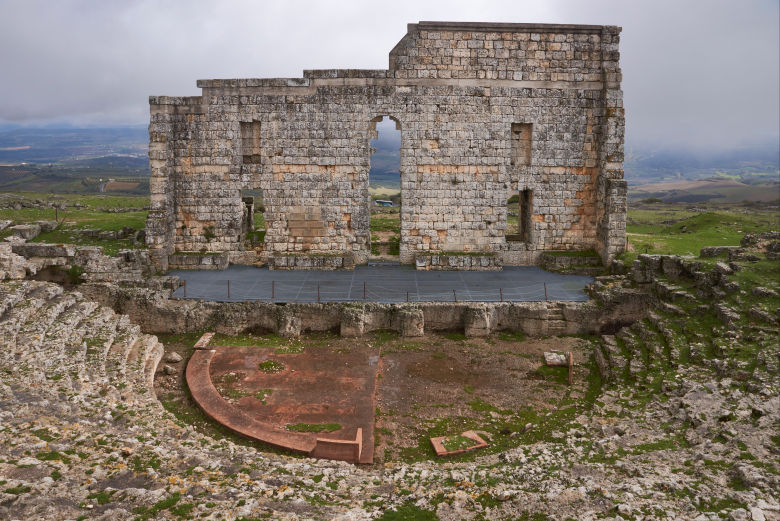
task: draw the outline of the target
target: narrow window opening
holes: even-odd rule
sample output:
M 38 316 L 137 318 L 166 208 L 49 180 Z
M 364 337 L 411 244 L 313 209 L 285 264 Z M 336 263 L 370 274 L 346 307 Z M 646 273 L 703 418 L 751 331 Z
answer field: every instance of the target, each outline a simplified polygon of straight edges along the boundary
M 533 199 L 533 190 L 526 189 L 512 195 L 507 202 L 507 228 L 508 232 L 505 238 L 509 241 L 524 242 L 531 242 Z
M 532 141 L 532 124 L 528 123 L 513 123 L 511 126 L 511 164 L 514 166 L 529 166 L 531 163 Z
M 532 190 L 527 189 L 520 191 L 518 214 L 518 234 L 522 242 L 531 242 L 531 231 L 533 194 Z
M 376 258 L 384 258 L 397 259 L 400 248 L 400 217 L 401 195 L 400 160 L 401 139 L 400 124 L 389 116 L 379 116 L 370 122 L 370 138 L 369 205 L 370 255 Z
M 260 134 L 261 123 L 258 121 L 241 122 L 241 136 L 242 158 L 244 164 L 259 164 L 261 151 Z

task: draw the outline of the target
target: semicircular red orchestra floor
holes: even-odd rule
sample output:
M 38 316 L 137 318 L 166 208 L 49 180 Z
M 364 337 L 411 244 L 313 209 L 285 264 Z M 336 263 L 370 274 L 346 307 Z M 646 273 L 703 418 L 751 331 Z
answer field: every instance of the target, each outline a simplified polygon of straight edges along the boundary
M 377 348 L 354 349 L 348 352 L 336 352 L 326 348 L 307 346 L 302 353 L 277 354 L 273 347 L 199 345 L 188 363 L 186 374 L 187 383 L 195 401 L 211 418 L 243 436 L 276 446 L 317 457 L 363 463 L 373 463 L 375 396 L 378 367 L 380 359 Z M 287 427 L 296 424 L 336 424 L 341 427 L 331 432 L 294 432 Z M 277 373 L 260 370 L 260 363 L 274 360 L 281 369 Z

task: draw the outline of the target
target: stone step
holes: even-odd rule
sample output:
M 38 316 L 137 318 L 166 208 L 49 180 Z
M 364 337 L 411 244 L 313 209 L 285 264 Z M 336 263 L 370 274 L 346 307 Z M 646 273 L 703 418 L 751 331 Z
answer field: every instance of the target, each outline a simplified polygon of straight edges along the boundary
M 104 375 L 110 378 L 121 366 L 121 361 L 125 358 L 112 358 L 111 351 L 116 344 L 121 344 L 131 333 L 133 326 L 130 322 L 129 318 L 125 315 L 121 315 L 115 314 L 116 321 L 110 339 L 110 343 L 107 342 L 103 357 L 102 371 Z
M 656 326 L 649 320 L 638 322 L 640 333 L 640 337 L 649 354 L 649 358 L 653 364 L 663 364 L 667 359 L 665 352 L 665 342 L 663 338 L 660 334 Z
M 27 296 L 35 287 L 27 281 L 14 281 L 12 282 L 4 282 L 0 287 L 0 322 L 3 322 L 3 315 L 9 310 L 13 308 L 18 304 L 26 300 Z
M 128 355 L 132 345 L 137 341 L 141 335 L 140 326 L 130 324 L 124 327 L 121 333 L 117 337 L 108 352 L 106 360 L 106 370 L 109 374 L 109 378 L 123 378 L 126 373 L 126 363 Z
M 604 346 L 600 345 L 596 345 L 593 352 L 596 365 L 603 382 L 610 382 L 613 378 L 612 372 L 606 355 Z
M 46 366 L 57 362 L 48 356 L 43 347 L 47 329 L 57 321 L 62 312 L 74 302 L 74 296 L 64 295 L 53 287 L 48 291 L 34 290 L 27 295 L 32 298 L 25 301 L 35 304 L 27 308 L 27 313 L 19 315 L 12 312 L 6 318 L 16 317 L 21 320 L 17 325 L 14 336 L 4 345 L 6 360 L 14 365 L 16 369 L 26 375 L 28 383 L 31 387 L 44 386 L 46 381 L 45 371 Z M 17 308 L 24 305 L 20 303 Z
M 153 389 L 154 374 L 163 354 L 163 348 L 155 336 L 149 335 L 143 335 L 133 346 L 131 350 L 126 364 L 127 368 L 126 380 L 131 387 L 134 393 L 140 393 L 140 397 L 146 398 L 154 394 Z
M 610 369 L 610 376 L 615 379 L 620 378 L 624 375 L 628 363 L 626 358 L 616 339 L 613 335 L 602 335 L 601 340 L 602 338 L 603 353 L 608 362 Z
M 651 303 L 651 308 L 663 313 L 681 316 L 686 316 L 687 312 L 678 306 L 675 305 L 668 302 L 655 300 Z
M 25 323 L 20 325 L 16 340 L 18 348 L 28 353 L 38 350 L 45 340 L 47 333 L 53 328 L 55 328 L 65 312 L 76 303 L 76 298 L 70 294 L 58 295 L 39 308 L 35 314 L 31 315 Z
M 669 302 L 684 302 L 695 303 L 697 299 L 695 296 L 685 289 L 679 286 L 663 281 L 655 280 L 652 284 L 652 289 L 654 292 L 661 300 Z
M 629 375 L 633 378 L 638 379 L 642 373 L 646 370 L 644 363 L 639 359 L 633 358 L 629 361 L 628 370 Z
M 100 307 L 89 318 L 83 341 L 87 344 L 87 364 L 93 368 L 97 368 L 103 365 L 105 361 L 105 354 L 113 342 L 119 320 L 116 314 L 110 308 Z
M 86 346 L 83 342 L 83 337 L 89 327 L 90 317 L 96 312 L 98 305 L 92 301 L 82 300 L 74 305 L 72 313 L 74 321 L 71 328 L 63 327 L 61 333 L 57 338 L 56 344 L 60 346 L 60 351 L 63 358 L 61 369 L 51 368 L 52 377 L 63 373 L 62 379 L 66 379 L 71 388 L 74 382 L 73 374 L 77 375 L 74 381 L 78 381 L 78 375 L 84 371 L 85 366 Z
M 38 311 L 42 307 L 46 306 L 48 302 L 58 295 L 62 295 L 62 288 L 55 285 L 49 285 L 41 287 L 34 286 L 25 294 L 25 299 L 3 314 L 2 321 L 0 321 L 0 343 L 3 347 L 0 357 L 5 356 L 13 356 L 14 349 L 17 343 L 17 335 L 19 331 Z
M 154 378 L 158 366 L 164 354 L 164 346 L 158 341 L 156 337 L 151 337 L 155 340 L 150 344 L 150 349 L 147 351 L 146 360 L 144 364 L 144 373 L 146 381 L 146 385 L 149 391 L 153 396 Z

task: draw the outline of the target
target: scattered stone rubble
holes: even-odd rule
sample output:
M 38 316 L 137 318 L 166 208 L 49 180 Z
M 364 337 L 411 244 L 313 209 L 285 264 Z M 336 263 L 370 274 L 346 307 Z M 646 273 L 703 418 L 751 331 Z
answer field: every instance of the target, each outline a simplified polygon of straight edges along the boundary
M 436 513 L 441 520 L 522 519 L 528 513 L 545 513 L 550 520 L 780 520 L 780 462 L 776 428 L 780 421 L 780 352 L 777 323 L 753 316 L 733 300 L 754 297 L 753 308 L 778 307 L 776 280 L 751 288 L 726 289 L 750 260 L 735 260 L 723 267 L 669 256 L 640 256 L 629 277 L 599 277 L 595 292 L 636 283 L 645 287 L 651 304 L 645 318 L 603 336 L 593 352 L 607 382 L 587 412 L 575 417 L 550 439 L 462 462 L 389 463 L 371 467 L 279 455 L 205 436 L 165 411 L 153 393 L 153 378 L 161 360 L 173 365 L 182 363 L 126 317 L 53 283 L 6 279 L 0 287 L 0 519 L 195 519 L 374 520 L 388 510 L 410 505 Z M 20 279 L 25 258 L 13 253 L 11 245 L 0 245 L 0 269 L 8 278 Z M 700 316 L 721 321 L 705 331 L 695 327 Z M 717 305 L 729 308 L 736 317 L 718 314 Z M 754 250 L 750 254 L 765 258 L 767 253 Z

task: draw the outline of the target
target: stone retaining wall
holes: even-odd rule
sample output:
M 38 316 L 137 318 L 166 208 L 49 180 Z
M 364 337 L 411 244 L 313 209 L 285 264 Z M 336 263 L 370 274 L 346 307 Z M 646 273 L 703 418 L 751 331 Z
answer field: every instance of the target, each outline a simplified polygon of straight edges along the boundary
M 485 336 L 500 330 L 519 330 L 531 336 L 594 334 L 630 323 L 644 316 L 646 301 L 642 292 L 621 287 L 602 290 L 594 301 L 584 302 L 427 303 L 413 304 L 345 303 L 288 303 L 284 305 L 258 301 L 240 302 L 212 302 L 170 299 L 169 292 L 142 288 L 125 288 L 110 284 L 84 284 L 78 289 L 90 298 L 129 316 L 149 333 L 179 333 L 211 330 L 232 335 L 250 331 L 273 332 L 283 336 L 294 336 L 307 331 L 338 331 L 342 336 L 357 337 L 375 330 L 393 330 L 404 336 L 420 336 L 433 331 L 460 331 L 469 336 Z
M 495 255 L 489 254 L 470 254 L 445 253 L 441 254 L 417 254 L 415 262 L 416 268 L 422 270 L 457 270 L 480 271 L 492 271 L 501 270 L 502 266 L 501 258 Z
M 23 266 L 28 276 L 33 276 L 47 268 L 53 267 L 64 270 L 76 267 L 80 273 L 80 279 L 89 282 L 107 282 L 127 284 L 145 283 L 152 271 L 148 250 L 120 250 L 118 254 L 112 257 L 104 254 L 102 247 L 94 246 L 81 246 L 62 244 L 32 243 L 14 243 L 11 247 L 14 254 L 24 259 Z
M 269 269 L 284 270 L 291 270 L 295 269 L 304 270 L 323 270 L 348 269 L 353 268 L 355 264 L 354 257 L 350 252 L 344 255 L 330 254 L 273 254 L 267 256 L 267 262 Z
M 168 269 L 189 269 L 212 270 L 223 270 L 228 267 L 230 258 L 229 252 L 202 254 L 193 252 L 191 253 L 179 253 L 168 256 Z

